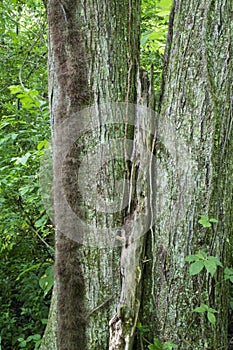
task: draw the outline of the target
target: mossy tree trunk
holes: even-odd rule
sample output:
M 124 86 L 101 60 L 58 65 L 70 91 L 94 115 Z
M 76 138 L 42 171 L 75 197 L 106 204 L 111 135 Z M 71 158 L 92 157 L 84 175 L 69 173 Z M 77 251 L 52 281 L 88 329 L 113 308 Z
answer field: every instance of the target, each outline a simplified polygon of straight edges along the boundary
M 141 322 L 148 325 L 163 341 L 170 340 L 177 344 L 179 349 L 228 349 L 227 332 L 230 294 L 228 282 L 223 280 L 223 269 L 219 267 L 213 278 L 203 270 L 199 275 L 191 277 L 184 259 L 188 255 L 203 251 L 218 258 L 225 266 L 230 264 L 230 257 L 232 249 L 232 182 L 233 158 L 232 119 L 233 57 L 232 45 L 233 35 L 233 14 L 231 1 L 197 1 L 191 0 L 183 1 L 175 0 L 171 16 L 165 62 L 159 120 L 158 141 L 166 146 L 167 154 L 157 147 L 157 156 L 160 160 L 157 171 L 161 188 L 157 193 L 156 203 L 157 209 L 157 218 L 147 254 L 151 261 L 147 263 L 144 279 L 144 289 Z M 216 325 L 207 322 L 207 316 L 192 311 L 202 303 L 218 310 Z M 198 221 L 201 215 L 217 218 L 218 223 L 213 223 L 210 228 L 203 228 Z
M 56 247 L 57 333 L 52 327 L 56 340 L 52 344 L 45 340 L 41 349 L 57 350 L 96 349 L 143 349 L 142 340 L 134 327 L 138 321 L 150 328 L 149 339 L 158 336 L 162 341 L 171 340 L 177 344 L 179 349 L 227 349 L 227 316 L 229 304 L 228 284 L 223 281 L 223 271 L 220 267 L 213 278 L 204 272 L 196 277 L 189 277 L 188 267 L 184 260 L 187 255 L 202 250 L 217 257 L 224 263 L 229 263 L 232 229 L 230 219 L 232 208 L 232 73 L 232 6 L 229 1 L 221 0 L 211 1 L 175 0 L 171 14 L 157 130 L 154 153 L 157 159 L 155 198 L 151 197 L 150 202 L 156 209 L 155 225 L 148 234 L 130 245 L 109 249 L 89 248 L 76 242 L 57 231 Z M 148 99 L 147 88 L 142 93 L 139 70 L 139 34 L 140 6 L 139 1 L 88 0 L 72 1 L 50 0 L 48 6 L 49 28 L 49 68 L 51 121 L 53 133 L 64 123 L 85 107 L 108 102 L 124 102 L 141 103 Z M 216 325 L 210 325 L 204 316 L 191 311 L 202 302 L 218 310 Z M 216 218 L 219 222 L 204 230 L 198 222 L 201 214 Z M 75 206 L 75 192 L 71 185 L 67 200 Z M 69 162 L 70 175 L 73 169 Z M 54 313 L 49 323 L 53 322 Z
M 65 122 L 73 121 L 77 115 L 77 123 L 80 123 L 79 111 L 87 107 L 94 105 L 97 111 L 100 104 L 112 102 L 127 102 L 136 103 L 140 98 L 141 94 L 138 87 L 139 71 L 140 5 L 140 1 L 82 0 L 78 1 L 72 0 L 64 1 L 50 0 L 48 4 L 49 36 L 49 71 L 51 122 L 54 142 L 53 147 L 56 148 L 57 131 Z M 109 340 L 110 329 L 109 322 L 114 326 L 113 318 L 119 308 L 121 291 L 121 247 L 92 248 L 70 239 L 58 230 L 56 237 L 56 258 L 55 269 L 57 296 L 57 332 L 53 333 L 57 339 L 50 346 L 44 338 L 42 347 L 61 350 L 92 349 L 107 349 L 109 342 L 116 345 L 117 342 L 126 348 L 126 337 L 128 343 L 132 344 L 134 332 L 128 327 L 117 340 Z M 79 156 L 79 145 L 72 150 L 66 165 L 68 169 L 66 174 L 67 186 L 67 199 L 74 207 L 79 205 L 76 201 L 77 194 L 69 181 L 70 176 L 75 170 L 76 162 Z M 91 148 L 102 135 L 98 135 L 98 131 L 94 130 L 85 147 Z M 107 218 L 108 223 L 115 220 L 114 215 Z M 129 287 L 125 282 L 126 294 L 129 295 Z M 134 329 L 136 324 L 137 313 L 134 314 Z M 132 310 L 136 301 L 132 296 Z M 119 222 L 124 217 L 116 217 Z M 55 178 L 57 169 L 55 165 Z

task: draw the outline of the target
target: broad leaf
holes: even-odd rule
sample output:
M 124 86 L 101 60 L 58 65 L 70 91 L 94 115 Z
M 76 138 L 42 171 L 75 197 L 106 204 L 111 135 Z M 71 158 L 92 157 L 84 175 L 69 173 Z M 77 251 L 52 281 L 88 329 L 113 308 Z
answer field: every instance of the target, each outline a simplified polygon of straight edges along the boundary
M 163 349 L 163 345 L 162 344 L 158 338 L 154 338 L 154 343 L 148 346 L 148 349 L 151 350 L 159 350 Z
M 218 223 L 218 220 L 214 218 L 210 218 L 209 221 L 210 222 L 214 223 Z
M 219 259 L 214 256 L 209 256 L 207 257 L 208 261 L 210 261 L 214 263 L 218 266 L 223 267 L 222 263 L 219 261 Z
M 170 341 L 168 341 L 163 344 L 163 349 L 171 350 L 174 349 L 178 348 L 178 346 Z
M 195 312 L 202 313 L 206 312 L 206 309 L 202 307 L 198 307 L 193 310 Z
M 217 313 L 219 312 L 215 309 L 209 307 L 208 310 L 209 312 L 213 313 Z
M 208 305 L 207 305 L 203 303 L 201 303 L 200 307 L 195 308 L 193 311 L 196 312 L 203 313 L 209 310 L 209 309 Z
M 204 266 L 204 262 L 202 260 L 198 260 L 200 261 L 197 261 L 191 264 L 189 268 L 189 271 L 191 276 L 200 273 Z
M 207 312 L 207 317 L 210 323 L 215 324 L 216 322 L 216 318 L 214 314 L 210 312 Z
M 44 296 L 46 296 L 53 286 L 54 282 L 54 279 L 53 266 L 50 266 L 50 267 L 46 269 L 45 274 L 40 278 L 39 283 L 40 287 L 42 288 L 44 292 Z
M 199 223 L 205 228 L 211 227 L 211 223 L 209 221 L 209 217 L 204 215 L 201 215 L 201 217 L 198 221 L 198 223 Z
M 196 255 L 188 255 L 185 259 L 186 262 L 192 262 L 198 260 L 199 260 Z
M 217 265 L 212 261 L 206 260 L 205 262 L 204 260 L 204 265 L 206 269 L 210 274 L 213 278 L 214 273 L 215 274 L 217 267 Z
M 230 280 L 231 283 L 233 283 L 233 269 L 231 268 L 225 268 L 224 271 L 224 279 L 226 280 Z

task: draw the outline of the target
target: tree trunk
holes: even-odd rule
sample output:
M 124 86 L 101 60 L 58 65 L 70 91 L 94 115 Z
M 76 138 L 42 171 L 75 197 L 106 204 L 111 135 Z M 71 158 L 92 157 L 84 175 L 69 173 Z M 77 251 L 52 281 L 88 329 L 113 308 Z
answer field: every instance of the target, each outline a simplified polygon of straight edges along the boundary
M 49 68 L 51 121 L 53 134 L 54 166 L 55 175 L 60 173 L 62 164 L 62 179 L 55 180 L 55 222 L 59 222 L 56 241 L 57 327 L 57 341 L 45 348 L 50 350 L 103 349 L 143 349 L 142 340 L 135 330 L 138 320 L 150 328 L 149 339 L 158 336 L 162 341 L 171 340 L 181 349 L 227 349 L 227 335 L 228 285 L 223 281 L 223 272 L 220 268 L 213 278 L 204 272 L 191 278 L 184 257 L 201 249 L 217 257 L 225 264 L 229 261 L 232 232 L 230 221 L 232 194 L 232 49 L 230 45 L 232 38 L 232 5 L 226 1 L 175 1 L 171 15 L 157 130 L 155 136 L 151 112 L 135 107 L 128 107 L 135 119 L 122 131 L 120 126 L 107 131 L 93 121 L 94 110 L 100 116 L 103 109 L 109 113 L 110 119 L 122 109 L 122 104 L 108 105 L 110 101 L 153 105 L 153 96 L 148 96 L 148 82 L 143 80 L 139 68 L 139 31 L 140 5 L 138 1 L 89 0 L 71 1 L 50 0 L 48 6 L 49 28 Z M 136 148 L 132 163 L 125 161 L 131 185 L 135 186 L 132 177 L 142 184 L 140 194 L 129 212 L 101 215 L 95 210 L 84 211 L 80 210 L 81 195 L 77 193 L 75 181 L 76 169 L 80 164 L 80 157 L 96 147 L 100 140 L 112 139 L 113 134 L 120 134 L 119 139 L 133 133 L 131 151 Z M 149 231 L 130 241 L 132 231 L 129 224 L 129 237 L 117 236 L 118 246 L 110 245 L 100 248 L 97 241 L 103 239 L 94 231 L 87 237 L 72 219 L 69 209 L 60 206 L 61 186 L 65 189 L 67 203 L 77 215 L 84 215 L 88 223 L 95 221 L 98 227 L 115 227 L 119 223 L 125 223 L 125 216 L 135 223 L 139 216 L 138 212 L 146 207 L 146 222 L 138 222 Z M 210 326 L 205 317 L 192 311 L 202 302 L 218 310 L 216 325 Z M 202 228 L 198 222 L 201 214 L 218 219 L 218 223 L 207 229 Z M 137 132 L 143 127 L 135 128 L 142 113 L 149 113 L 148 119 L 143 119 L 145 132 Z M 116 176 L 126 171 L 115 167 L 109 175 Z M 85 130 L 85 137 L 77 139 L 74 132 Z M 148 166 L 148 176 L 135 169 Z M 94 104 L 90 120 L 87 110 L 79 111 Z M 145 155 L 142 144 L 152 151 Z M 86 128 L 89 121 L 93 128 Z M 102 180 L 107 178 L 104 172 Z
M 209 273 L 202 272 L 196 276 L 191 277 L 188 271 L 188 264 L 183 260 L 187 255 L 194 254 L 200 250 L 216 257 L 229 267 L 232 244 L 232 156 L 233 152 L 232 135 L 232 89 L 233 85 L 232 44 L 232 5 L 227 1 L 190 1 L 175 1 L 171 17 L 165 60 L 158 132 L 159 137 L 156 150 L 158 162 L 157 171 L 157 181 L 159 188 L 156 194 L 157 218 L 147 255 L 152 260 L 147 263 L 147 269 L 145 273 L 142 303 L 141 322 L 150 326 L 151 330 L 164 341 L 171 340 L 178 345 L 178 349 L 228 349 L 227 335 L 229 302 L 230 298 L 228 282 L 223 281 L 223 269 L 219 269 L 212 279 Z M 202 303 L 218 310 L 216 325 L 210 325 L 205 316 L 192 311 Z M 206 215 L 219 221 L 210 228 L 203 228 L 198 222 L 200 215 Z
M 54 173 L 56 178 L 55 183 L 55 223 L 59 222 L 63 229 L 58 225 L 56 244 L 56 257 L 55 272 L 57 288 L 57 311 L 58 319 L 57 346 L 58 350 L 87 349 L 101 349 L 112 348 L 127 349 L 132 348 L 134 334 L 139 306 L 140 294 L 139 287 L 141 277 L 137 277 L 138 285 L 128 272 L 130 268 L 127 258 L 121 258 L 121 247 L 108 246 L 101 249 L 95 246 L 95 231 L 86 237 L 85 233 L 73 223 L 67 208 L 62 211 L 60 201 L 61 193 L 59 188 L 64 185 L 68 202 L 74 211 L 80 215 L 80 201 L 78 201 L 75 181 L 70 180 L 75 173 L 77 165 L 80 161 L 80 152 L 90 151 L 103 136 L 103 131 L 95 125 L 94 130 L 87 130 L 87 141 L 75 142 L 75 135 L 63 165 L 63 183 L 59 182 L 60 160 L 63 155 L 61 150 L 67 151 L 64 127 L 69 122 L 69 129 L 73 128 L 81 132 L 86 120 L 79 112 L 87 106 L 96 106 L 91 110 L 100 114 L 101 104 L 108 102 L 142 102 L 143 96 L 139 93 L 137 83 L 139 79 L 139 47 L 140 1 L 105 1 L 101 0 L 83 1 L 60 1 L 50 0 L 48 7 L 49 29 L 49 68 L 51 121 L 53 133 Z M 90 224 L 94 216 L 98 222 L 97 226 L 112 224 L 123 221 L 124 217 L 120 214 L 108 215 L 104 218 L 94 210 L 89 210 L 87 220 Z M 141 238 L 141 244 L 131 244 L 124 256 L 132 249 L 134 264 L 131 268 L 132 276 L 138 274 L 139 262 L 144 246 Z M 124 321 L 116 332 L 115 322 L 121 320 L 120 313 L 124 313 Z M 123 276 L 123 266 L 129 277 Z M 132 294 L 128 284 L 133 282 L 130 286 L 135 289 Z M 66 217 L 62 223 L 58 215 Z M 62 146 L 57 146 L 63 137 Z M 112 335 L 109 340 L 110 327 Z M 76 127 L 80 122 L 80 130 Z M 113 174 L 118 175 L 113 168 Z M 122 133 L 119 129 L 114 132 Z M 108 137 L 112 137 L 111 130 Z M 96 168 L 92 166 L 94 174 Z M 108 326 L 111 319 L 111 327 Z

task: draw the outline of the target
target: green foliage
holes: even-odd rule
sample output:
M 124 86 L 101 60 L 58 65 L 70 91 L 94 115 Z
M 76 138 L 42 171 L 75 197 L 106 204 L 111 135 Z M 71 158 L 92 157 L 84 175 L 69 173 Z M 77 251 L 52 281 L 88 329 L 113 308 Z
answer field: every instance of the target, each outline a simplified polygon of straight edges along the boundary
M 142 0 L 141 29 L 141 66 L 149 72 L 152 64 L 154 68 L 154 84 L 156 96 L 158 100 L 160 89 L 161 77 L 163 65 L 163 60 L 166 40 L 168 29 L 168 24 L 170 9 L 172 1 L 170 0 L 163 0 L 159 1 L 149 0 Z
M 233 282 L 233 269 L 231 268 L 226 267 L 224 270 L 224 279 L 227 280 L 229 280 L 232 284 Z
M 208 273 L 213 277 L 217 270 L 217 266 L 223 268 L 223 264 L 217 258 L 213 256 L 209 256 L 204 252 L 199 251 L 199 252 L 193 255 L 190 255 L 185 258 L 185 261 L 191 263 L 189 268 L 189 272 L 191 276 L 197 275 L 205 268 Z M 219 312 L 218 311 L 210 307 L 205 303 L 201 303 L 201 305 L 193 310 L 195 312 L 206 314 L 208 321 L 212 324 L 216 324 L 216 318 L 214 314 Z M 233 269 L 226 267 L 224 270 L 224 281 L 228 280 L 233 284 Z M 208 223 L 212 222 L 216 223 L 218 221 L 215 219 L 209 219 L 208 216 L 201 216 L 199 223 L 204 227 L 210 227 Z M 230 305 L 233 310 L 233 303 L 231 297 Z
M 137 328 L 139 331 L 139 332 L 142 336 L 149 332 L 149 328 L 146 326 L 142 325 L 142 323 L 140 322 L 137 323 Z
M 170 350 L 178 348 L 178 346 L 172 342 L 171 341 L 167 341 L 163 343 L 157 338 L 155 337 L 153 340 L 153 344 L 152 344 L 143 336 L 149 332 L 149 328 L 146 326 L 142 325 L 141 321 L 137 323 L 137 328 L 144 341 L 147 343 L 149 343 L 148 348 L 150 350 L 156 350 L 165 349 Z
M 201 272 L 204 267 L 210 275 L 213 277 L 217 269 L 217 266 L 223 267 L 222 263 L 215 257 L 213 256 L 209 256 L 204 252 L 200 252 L 200 251 L 196 254 L 187 256 L 184 261 L 191 263 L 190 267 L 189 268 L 189 272 L 191 276 L 196 275 Z
M 23 349 L 29 350 L 38 349 L 47 320 L 53 283 L 53 228 L 44 209 L 41 199 L 38 178 L 40 159 L 49 143 L 50 131 L 47 97 L 47 54 L 46 15 L 42 0 L 5 0 L 0 3 L 1 17 L 0 22 L 1 42 L 0 48 L 1 60 L 0 65 L 1 69 L 0 82 L 1 97 L 0 104 L 0 163 L 0 257 L 1 261 L 0 278 L 0 301 L 1 305 L 0 324 L 0 349 L 8 350 Z M 149 72 L 152 63 L 154 67 L 154 80 L 155 90 L 158 98 L 160 88 L 161 76 L 171 0 L 143 0 L 142 5 L 141 44 L 141 66 Z M 190 263 L 189 274 L 193 276 L 205 270 L 213 277 L 218 267 L 223 267 L 218 259 L 203 252 L 188 256 L 185 260 Z M 171 350 L 179 347 L 170 341 L 161 342 L 158 338 L 154 338 L 153 345 L 144 338 L 150 329 L 139 322 L 137 326 L 140 335 L 147 344 L 149 350 L 164 349 Z M 202 302 L 194 311 L 207 317 L 211 324 L 215 324 L 217 311 Z M 204 228 L 211 228 L 217 220 L 202 214 L 198 222 Z M 233 268 L 224 268 L 224 280 L 233 282 Z
M 25 339 L 23 338 L 18 338 L 17 340 L 19 343 L 19 347 L 23 349 L 23 348 L 25 349 L 29 343 L 33 343 L 35 347 L 34 348 L 35 350 L 40 348 L 39 347 L 41 342 L 41 336 L 40 334 L 37 334 L 30 336 Z
M 44 297 L 49 293 L 53 286 L 54 282 L 54 275 L 53 266 L 49 266 L 46 270 L 45 272 L 41 277 L 39 281 L 39 284 L 42 289 L 44 292 Z
M 5 350 L 24 349 L 29 350 L 38 348 L 47 320 L 50 302 L 51 292 L 40 288 L 40 281 L 48 269 L 53 263 L 53 228 L 45 212 L 40 196 L 40 188 L 38 178 L 40 160 L 50 136 L 50 130 L 47 97 L 46 15 L 42 1 L 37 0 L 21 1 L 5 0 L 0 3 L 1 17 L 0 22 L 1 42 L 0 48 L 1 60 L 0 65 L 1 69 L 0 84 L 1 95 L 0 106 L 0 160 L 1 164 L 0 175 L 0 255 L 1 262 L 0 277 L 0 301 L 1 305 L 0 326 L 1 348 Z
M 201 215 L 201 217 L 198 222 L 199 223 L 205 228 L 208 228 L 212 226 L 211 224 L 213 223 L 217 223 L 219 221 L 214 218 L 209 218 L 209 217 L 205 215 Z
M 197 275 L 198 274 L 205 268 L 208 273 L 213 277 L 216 271 L 218 266 L 223 267 L 222 263 L 215 257 L 213 256 L 209 256 L 204 252 L 199 251 L 197 254 L 187 256 L 184 261 L 191 263 L 189 268 L 189 272 L 191 276 Z M 215 313 L 217 313 L 217 311 L 206 304 L 201 302 L 201 306 L 197 307 L 192 311 L 205 314 L 207 314 L 207 318 L 208 320 L 211 324 L 215 324 L 216 322 L 216 318 L 214 314 Z M 206 227 L 206 219 L 203 219 L 203 227 Z
M 218 311 L 214 309 L 203 303 L 202 302 L 201 306 L 198 307 L 193 310 L 195 312 L 205 314 L 207 315 L 207 318 L 210 323 L 215 324 L 216 322 L 216 318 L 214 314 L 217 313 L 218 313 Z
M 9 86 L 9 91 L 10 89 L 11 94 L 16 95 L 16 96 L 21 104 L 22 108 L 31 110 L 34 106 L 35 108 L 39 107 L 44 104 L 44 101 L 42 99 L 41 101 L 37 98 L 38 94 L 38 90 L 23 89 L 22 86 L 18 85 L 11 85 L 13 86 Z
M 149 345 L 148 344 L 148 349 L 151 350 L 159 350 L 163 349 L 170 350 L 178 348 L 178 346 L 172 342 L 171 341 L 167 341 L 163 343 L 161 343 L 161 342 L 158 338 L 154 338 L 154 343 Z
M 208 256 L 207 253 L 199 251 L 199 252 L 193 255 L 190 255 L 185 258 L 185 261 L 191 263 L 189 268 L 189 272 L 191 276 L 197 275 L 198 274 L 204 269 L 213 277 L 216 271 L 217 271 L 217 267 L 223 267 L 222 263 L 214 256 Z M 213 223 L 217 223 L 219 221 L 214 218 L 210 218 L 206 215 L 201 215 L 200 220 L 199 218 L 198 223 L 204 228 L 209 228 L 211 227 Z
M 141 41 L 141 46 L 146 50 L 160 53 L 162 56 L 164 53 L 165 44 L 166 40 L 168 19 L 170 12 L 171 2 L 170 0 L 162 0 L 158 2 L 156 8 L 153 1 L 153 7 L 151 1 L 143 1 L 143 12 L 144 16 L 147 20 L 146 23 L 146 27 L 147 31 L 142 32 Z M 149 9 L 152 9 L 151 18 Z M 148 30 L 148 27 L 152 29 Z M 143 28 L 143 21 L 142 26 Z

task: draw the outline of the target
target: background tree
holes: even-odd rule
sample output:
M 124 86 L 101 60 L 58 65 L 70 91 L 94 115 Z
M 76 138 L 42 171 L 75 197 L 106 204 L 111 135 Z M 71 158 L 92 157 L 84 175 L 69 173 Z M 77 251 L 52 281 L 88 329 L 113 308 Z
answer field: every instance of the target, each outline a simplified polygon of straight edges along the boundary
M 41 278 L 53 263 L 53 229 L 41 200 L 38 173 L 40 158 L 48 141 L 50 133 L 46 87 L 47 83 L 47 24 L 44 6 L 40 1 L 13 1 L 7 0 L 0 3 L 1 18 L 0 23 L 0 54 L 1 58 L 0 67 L 1 71 L 0 82 L 1 99 L 0 104 L 0 161 L 1 165 L 0 176 L 0 256 L 1 263 L 0 276 L 0 300 L 1 304 L 0 327 L 0 343 L 3 349 L 18 349 L 24 346 L 25 349 L 33 349 L 39 345 L 47 320 L 51 296 L 49 290 L 46 294 L 39 284 L 44 287 Z

